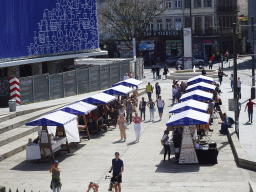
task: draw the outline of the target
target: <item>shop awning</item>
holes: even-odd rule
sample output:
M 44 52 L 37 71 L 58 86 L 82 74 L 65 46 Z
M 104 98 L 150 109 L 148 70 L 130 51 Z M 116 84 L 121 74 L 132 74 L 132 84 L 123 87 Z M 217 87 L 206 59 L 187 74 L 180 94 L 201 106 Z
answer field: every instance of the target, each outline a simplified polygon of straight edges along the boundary
M 166 125 L 169 126 L 186 125 L 193 125 L 208 124 L 209 122 L 210 115 L 209 114 L 200 112 L 191 109 L 186 111 L 170 116 L 172 117 L 168 120 L 168 121 Z
M 60 109 L 61 111 L 65 111 L 65 112 L 77 115 L 82 114 L 86 114 L 92 111 L 93 110 L 97 109 L 97 106 L 87 103 L 83 102 L 79 101 L 81 102 L 77 102 L 73 104 L 68 105 Z
M 72 121 L 77 118 L 77 116 L 69 113 L 64 112 L 59 110 L 60 111 L 55 111 L 46 115 L 40 117 L 28 123 L 25 124 L 28 126 L 63 126 L 68 123 Z
M 133 91 L 133 89 L 122 85 L 118 85 L 118 86 L 113 87 L 102 92 L 110 95 L 124 95 L 129 93 Z
M 192 78 L 188 79 L 187 84 L 189 85 L 202 82 L 209 83 L 213 83 L 213 78 L 201 75 L 197 75 L 199 76 L 196 76 Z
M 117 83 L 111 86 L 114 87 L 120 85 L 131 87 L 136 87 L 144 82 L 131 78 L 126 80 L 125 80 Z
M 175 104 L 169 112 L 170 113 L 178 113 L 183 112 L 187 110 L 191 109 L 201 112 L 206 112 L 208 108 L 208 104 L 206 103 L 205 103 L 191 99 L 189 100 L 187 100 L 187 101 L 176 104 Z
M 188 93 L 183 94 L 180 99 L 181 102 L 183 102 L 191 99 L 199 101 L 210 100 L 212 100 L 213 96 L 213 95 L 214 94 L 203 91 L 199 90 L 194 90 L 196 91 L 192 91 Z
M 197 90 L 210 91 L 215 89 L 216 87 L 217 86 L 207 83 L 203 82 L 199 82 L 201 83 L 198 83 L 191 85 L 186 88 L 186 91 L 192 91 Z
M 93 96 L 87 98 L 81 101 L 84 102 L 91 104 L 106 104 L 111 102 L 112 101 L 116 100 L 116 97 L 113 96 L 105 93 L 101 93 L 97 94 Z

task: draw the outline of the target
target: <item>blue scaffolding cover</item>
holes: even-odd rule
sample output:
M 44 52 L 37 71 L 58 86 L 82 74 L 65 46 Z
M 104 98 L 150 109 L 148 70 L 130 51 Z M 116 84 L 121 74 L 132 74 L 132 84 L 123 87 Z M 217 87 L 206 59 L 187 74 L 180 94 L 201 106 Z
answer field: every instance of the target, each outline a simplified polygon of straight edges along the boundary
M 209 104 L 205 103 L 191 99 L 189 100 L 187 100 L 187 101 L 176 104 L 175 104 L 169 112 L 170 113 L 178 113 L 191 109 L 201 112 L 206 112 L 207 108 L 208 110 L 208 105 Z
M 122 85 L 119 85 L 108 89 L 102 92 L 110 95 L 125 95 L 133 91 L 133 89 Z
M 81 101 L 84 102 L 91 104 L 106 104 L 111 102 L 117 99 L 116 98 L 116 97 L 113 96 L 105 93 L 101 93 L 97 94 L 93 96 L 87 98 Z
M 60 109 L 61 111 L 65 111 L 65 112 L 77 115 L 86 114 L 92 111 L 93 110 L 97 109 L 97 106 L 87 103 L 79 101 L 79 102 L 74 103 L 66 106 Z
M 202 82 L 209 83 L 213 83 L 213 78 L 202 75 L 197 75 L 199 76 L 196 76 L 192 78 L 188 79 L 187 84 L 189 85 Z
M 186 111 L 170 116 L 172 117 L 168 120 L 168 121 L 166 125 L 169 126 L 186 125 L 194 125 L 207 124 L 209 123 L 210 115 L 205 113 L 199 112 L 191 109 Z
M 216 86 L 208 83 L 202 82 L 198 83 L 192 85 L 189 85 L 186 89 L 186 91 L 190 91 L 199 90 L 208 91 L 215 90 Z
M 136 87 L 144 82 L 131 78 L 128 79 L 120 82 L 119 82 L 111 86 L 114 87 L 120 85 L 131 87 Z
M 213 96 L 213 95 L 214 94 L 203 91 L 199 90 L 194 90 L 196 91 L 193 91 L 186 93 L 181 96 L 180 101 L 183 102 L 191 99 L 199 101 L 212 100 Z
M 28 123 L 25 124 L 28 126 L 63 126 L 68 123 L 72 121 L 77 118 L 77 116 L 69 113 L 64 112 L 59 110 L 60 111 L 55 111 L 46 115 L 44 115 Z

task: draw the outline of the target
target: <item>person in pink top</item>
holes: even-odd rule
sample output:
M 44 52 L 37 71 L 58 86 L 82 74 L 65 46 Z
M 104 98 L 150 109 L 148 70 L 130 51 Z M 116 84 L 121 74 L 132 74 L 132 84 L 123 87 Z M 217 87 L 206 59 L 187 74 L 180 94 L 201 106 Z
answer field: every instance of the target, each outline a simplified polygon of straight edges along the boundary
M 249 123 L 251 122 L 252 124 L 253 114 L 253 105 L 256 105 L 255 103 L 250 100 L 252 99 L 249 99 L 249 103 L 248 101 L 245 108 L 245 112 L 247 107 L 248 107 L 248 111 Z
M 136 142 L 139 142 L 140 137 L 141 125 L 141 120 L 142 122 L 140 115 L 139 117 L 137 111 L 135 114 L 135 117 L 133 118 L 134 128 L 136 136 Z

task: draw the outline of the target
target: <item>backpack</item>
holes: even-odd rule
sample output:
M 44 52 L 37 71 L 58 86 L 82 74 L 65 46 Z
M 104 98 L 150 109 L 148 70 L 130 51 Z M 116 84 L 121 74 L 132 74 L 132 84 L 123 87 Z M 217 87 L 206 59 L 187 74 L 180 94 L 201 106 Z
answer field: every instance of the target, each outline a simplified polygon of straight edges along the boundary
M 229 122 L 232 126 L 235 122 L 234 119 L 230 117 L 229 118 Z

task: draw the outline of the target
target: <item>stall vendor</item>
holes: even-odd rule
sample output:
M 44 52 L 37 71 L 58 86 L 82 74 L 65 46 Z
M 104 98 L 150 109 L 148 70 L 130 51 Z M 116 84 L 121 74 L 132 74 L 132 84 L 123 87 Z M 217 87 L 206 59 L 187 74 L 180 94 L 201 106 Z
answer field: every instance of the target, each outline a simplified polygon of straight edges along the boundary
M 64 127 L 62 126 L 57 126 L 56 132 L 55 139 L 62 138 L 66 137 Z

